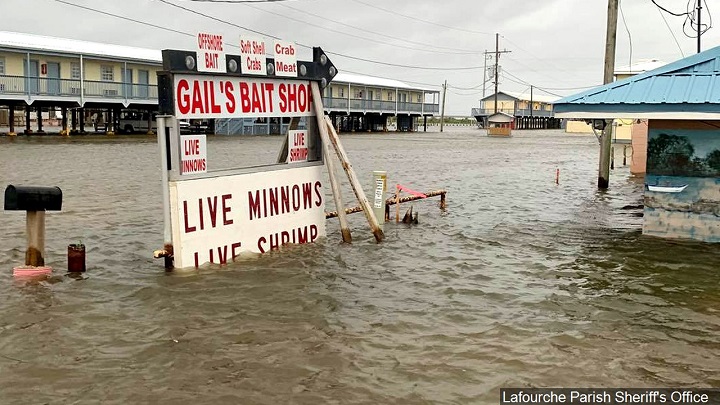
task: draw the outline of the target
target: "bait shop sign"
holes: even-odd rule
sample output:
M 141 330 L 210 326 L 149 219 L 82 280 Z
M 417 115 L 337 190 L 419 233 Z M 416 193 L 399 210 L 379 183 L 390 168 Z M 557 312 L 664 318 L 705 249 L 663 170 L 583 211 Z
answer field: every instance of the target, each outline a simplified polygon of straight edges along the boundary
M 325 235 L 325 187 L 323 183 L 322 165 L 245 174 L 169 182 L 175 267 L 198 267 L 205 263 L 225 264 L 232 261 L 243 252 L 263 253 L 279 248 L 285 244 L 302 244 L 312 242 Z

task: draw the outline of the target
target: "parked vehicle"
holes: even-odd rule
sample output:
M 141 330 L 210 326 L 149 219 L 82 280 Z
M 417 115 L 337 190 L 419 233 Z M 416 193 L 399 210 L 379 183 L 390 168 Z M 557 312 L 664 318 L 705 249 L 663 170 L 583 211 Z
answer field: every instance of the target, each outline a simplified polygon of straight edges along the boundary
M 147 111 L 124 110 L 120 113 L 118 130 L 127 133 L 155 131 L 157 130 L 157 125 L 155 117 L 157 113 L 152 113 L 151 118 L 149 116 Z M 150 127 L 148 127 L 148 118 L 150 118 Z

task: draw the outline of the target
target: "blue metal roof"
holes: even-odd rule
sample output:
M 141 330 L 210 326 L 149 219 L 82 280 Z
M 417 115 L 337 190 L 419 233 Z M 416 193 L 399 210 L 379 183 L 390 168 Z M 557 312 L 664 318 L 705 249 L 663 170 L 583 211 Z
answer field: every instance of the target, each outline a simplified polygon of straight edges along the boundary
M 716 47 L 650 71 L 557 100 L 554 105 L 555 115 L 568 118 L 615 118 L 619 116 L 642 118 L 646 116 L 660 118 L 672 113 L 674 118 L 684 115 L 702 114 L 701 118 L 706 118 L 710 115 L 720 114 L 720 47 Z

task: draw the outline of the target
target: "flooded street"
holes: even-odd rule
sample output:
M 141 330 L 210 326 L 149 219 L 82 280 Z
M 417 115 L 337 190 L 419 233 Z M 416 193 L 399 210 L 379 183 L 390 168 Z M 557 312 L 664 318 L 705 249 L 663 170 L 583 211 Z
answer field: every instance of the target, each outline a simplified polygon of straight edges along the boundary
M 501 387 L 667 387 L 720 385 L 720 246 L 643 237 L 640 232 L 643 180 L 631 178 L 619 148 L 607 193 L 596 190 L 599 144 L 593 135 L 569 135 L 559 131 L 516 131 L 511 139 L 490 138 L 475 128 L 446 127 L 446 133 L 345 134 L 340 137 L 368 194 L 373 170 L 388 170 L 388 185 L 400 184 L 421 191 L 446 188 L 448 209 L 440 211 L 437 198 L 414 203 L 420 225 L 385 224 L 386 242 L 376 245 L 362 214 L 349 215 L 354 244 L 342 245 L 337 219 L 327 220 L 328 237 L 315 245 L 294 246 L 256 258 L 179 274 L 166 274 L 151 252 L 162 247 L 162 203 L 158 149 L 153 137 L 0 138 L 0 184 L 60 186 L 64 192 L 63 211 L 47 213 L 46 262 L 56 270 L 48 281 L 29 283 L 13 280 L 12 267 L 23 263 L 25 252 L 25 212 L 2 211 L 0 218 L 0 404 L 30 403 L 355 404 L 497 404 Z M 209 169 L 273 162 L 280 145 L 279 137 L 212 137 L 208 138 Z M 67 245 L 80 242 L 87 246 L 87 272 L 82 280 L 65 276 Z M 344 194 L 347 206 L 356 206 L 348 185 Z M 335 209 L 328 190 L 326 210 Z M 554 185 L 558 167 L 561 184 Z

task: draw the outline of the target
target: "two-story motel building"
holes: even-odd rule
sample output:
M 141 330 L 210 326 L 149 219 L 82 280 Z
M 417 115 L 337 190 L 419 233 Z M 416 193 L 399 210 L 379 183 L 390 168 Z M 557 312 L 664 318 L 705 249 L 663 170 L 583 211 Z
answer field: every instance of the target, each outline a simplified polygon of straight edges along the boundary
M 0 127 L 6 126 L 12 134 L 24 126 L 24 133 L 43 132 L 43 117 L 52 116 L 56 109 L 61 110 L 62 127 L 65 131 L 84 133 L 91 115 L 103 117 L 108 126 L 108 132 L 127 129 L 120 126 L 120 118 L 129 111 L 143 111 L 148 122 L 146 128 L 151 128 L 152 112 L 157 110 L 157 72 L 162 69 L 162 59 L 160 50 L 139 48 L 11 32 L 0 32 Z M 398 130 L 417 130 L 418 118 L 430 116 L 439 111 L 438 91 L 413 87 L 399 81 L 341 73 L 325 90 L 323 105 L 337 127 L 342 130 L 386 130 L 388 117 L 397 117 Z M 215 132 L 224 134 L 245 133 L 259 134 L 282 133 L 288 121 L 246 119 L 226 120 L 215 122 Z M 34 121 L 37 129 L 31 128 Z

